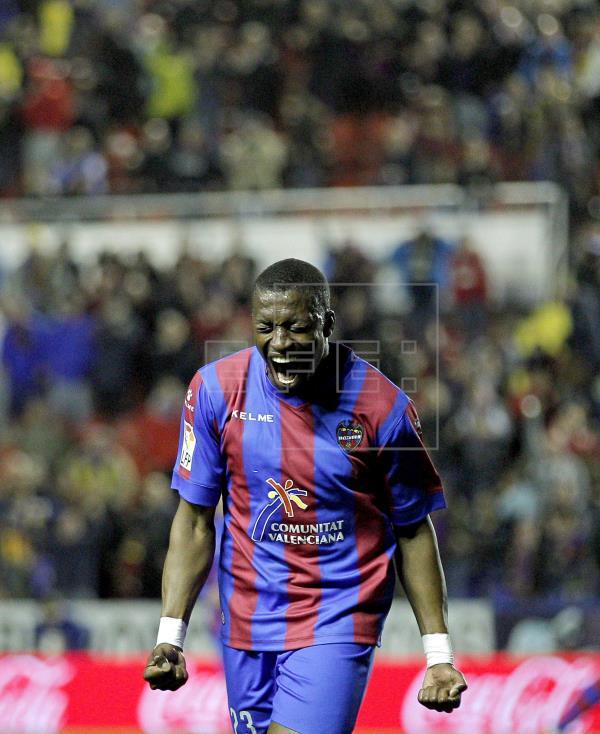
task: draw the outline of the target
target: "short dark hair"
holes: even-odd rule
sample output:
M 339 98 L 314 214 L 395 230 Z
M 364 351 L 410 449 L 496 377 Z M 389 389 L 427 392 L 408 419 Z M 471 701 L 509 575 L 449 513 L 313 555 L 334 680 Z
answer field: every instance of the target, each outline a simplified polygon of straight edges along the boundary
M 317 268 L 308 262 L 293 258 L 288 258 L 274 263 L 261 272 L 255 280 L 253 292 L 260 290 L 270 290 L 281 291 L 293 289 L 309 294 L 313 300 L 314 305 L 321 314 L 330 309 L 330 291 L 328 282 L 324 274 Z

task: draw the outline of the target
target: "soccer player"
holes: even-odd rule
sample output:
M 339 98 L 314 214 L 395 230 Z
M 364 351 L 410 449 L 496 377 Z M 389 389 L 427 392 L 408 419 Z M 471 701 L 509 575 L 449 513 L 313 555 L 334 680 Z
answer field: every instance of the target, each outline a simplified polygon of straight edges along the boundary
M 423 636 L 428 668 L 418 698 L 427 708 L 449 712 L 457 707 L 467 683 L 454 666 L 446 620 L 446 592 L 430 512 L 445 506 L 440 480 L 425 450 L 415 409 L 404 393 L 377 370 L 345 346 L 329 342 L 335 320 L 326 279 L 320 271 L 306 262 L 287 258 L 268 267 L 255 281 L 252 310 L 255 346 L 204 366 L 192 378 L 183 409 L 179 453 L 172 481 L 181 498 L 172 526 L 163 577 L 163 602 L 157 642 L 143 675 L 153 689 L 176 690 L 188 680 L 182 648 L 192 608 L 214 559 L 214 509 L 222 496 L 225 524 L 221 546 L 219 576 L 224 669 L 233 729 L 239 734 L 346 734 L 353 730 L 384 623 L 392 601 L 394 582 L 393 559 Z

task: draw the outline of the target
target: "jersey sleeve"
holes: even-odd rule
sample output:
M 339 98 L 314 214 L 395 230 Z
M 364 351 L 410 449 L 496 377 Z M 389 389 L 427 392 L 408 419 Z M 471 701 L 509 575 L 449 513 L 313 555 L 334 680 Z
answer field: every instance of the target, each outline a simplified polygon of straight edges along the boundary
M 190 384 L 184 402 L 181 420 L 178 453 L 172 479 L 172 488 L 178 491 L 180 496 L 191 503 L 206 506 L 217 506 L 225 474 L 225 462 L 221 452 L 216 418 L 210 401 L 208 392 L 202 380 L 201 372 L 197 372 Z
M 441 480 L 423 443 L 423 437 L 418 417 L 413 404 L 409 402 L 403 415 L 393 426 L 380 451 L 380 456 L 383 466 L 384 484 L 388 495 L 391 521 L 393 525 L 398 526 L 416 523 L 424 519 L 432 511 L 446 507 Z

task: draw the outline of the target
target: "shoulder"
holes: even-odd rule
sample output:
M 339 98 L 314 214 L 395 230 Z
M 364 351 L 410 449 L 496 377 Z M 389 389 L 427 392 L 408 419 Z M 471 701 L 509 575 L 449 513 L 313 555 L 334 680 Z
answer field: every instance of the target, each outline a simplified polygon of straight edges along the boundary
M 236 400 L 239 395 L 245 391 L 252 357 L 255 350 L 249 347 L 209 363 L 198 369 L 189 383 L 184 402 L 184 409 L 189 419 L 194 416 L 199 420 L 203 417 L 211 420 L 215 419 L 220 426 L 230 409 L 230 404 Z
M 247 378 L 253 355 L 255 351 L 254 347 L 249 347 L 231 354 L 209 363 L 200 368 L 196 374 L 199 375 L 201 381 L 209 387 L 218 387 L 224 392 L 242 388 Z
M 410 401 L 405 392 L 388 377 L 376 366 L 359 355 L 353 350 L 342 344 L 338 344 L 339 356 L 339 363 L 342 367 L 343 381 L 343 389 L 349 389 L 351 385 L 355 391 L 364 395 L 369 395 L 374 407 L 388 408 L 396 404 L 399 400 L 404 406 Z
M 221 369 L 224 367 L 231 367 L 238 366 L 242 364 L 248 364 L 253 354 L 256 350 L 255 347 L 247 347 L 243 349 L 226 355 L 216 360 L 209 362 L 198 370 L 201 374 L 212 369 Z
M 248 372 L 254 348 L 247 348 L 208 363 L 199 368 L 194 374 L 189 384 L 189 388 L 195 392 L 202 386 L 209 392 L 218 387 L 222 391 L 226 388 L 232 389 L 239 384 L 243 384 Z

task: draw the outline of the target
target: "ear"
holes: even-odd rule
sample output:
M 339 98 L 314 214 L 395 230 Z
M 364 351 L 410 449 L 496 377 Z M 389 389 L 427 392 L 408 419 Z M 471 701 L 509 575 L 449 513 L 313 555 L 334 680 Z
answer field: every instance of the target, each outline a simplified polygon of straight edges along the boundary
M 324 318 L 323 333 L 326 338 L 330 337 L 333 332 L 336 318 L 333 310 L 330 309 L 325 312 Z

